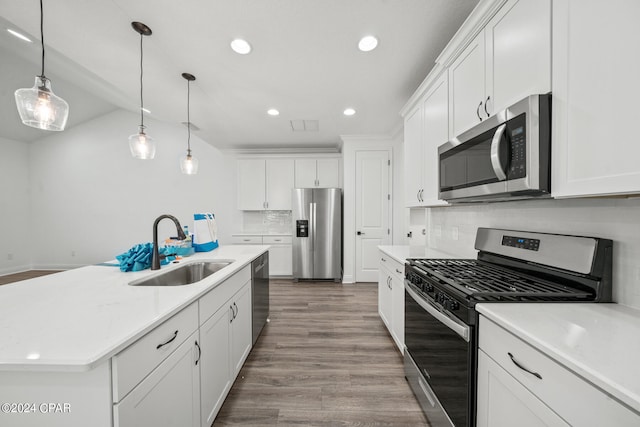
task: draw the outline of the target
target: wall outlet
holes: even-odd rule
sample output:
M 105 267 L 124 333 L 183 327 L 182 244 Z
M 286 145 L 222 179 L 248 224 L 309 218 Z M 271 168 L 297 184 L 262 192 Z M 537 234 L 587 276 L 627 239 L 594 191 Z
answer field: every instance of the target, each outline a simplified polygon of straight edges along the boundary
M 451 235 L 452 239 L 457 241 L 459 238 L 459 228 L 454 226 L 451 230 Z
M 9 261 L 13 260 L 13 255 L 14 254 L 10 253 L 8 254 L 7 255 L 7 260 Z
M 75 257 L 76 256 L 76 252 L 75 251 L 71 251 L 71 257 Z

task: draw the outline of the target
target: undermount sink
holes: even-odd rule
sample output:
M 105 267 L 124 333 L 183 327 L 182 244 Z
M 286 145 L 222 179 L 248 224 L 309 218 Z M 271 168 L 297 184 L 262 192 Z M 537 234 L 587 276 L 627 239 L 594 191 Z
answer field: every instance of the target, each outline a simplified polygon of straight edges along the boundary
M 234 260 L 220 260 L 216 261 L 204 261 L 188 263 L 176 268 L 154 276 L 134 281 L 128 284 L 134 286 L 180 286 L 192 284 L 198 282 L 222 269 L 231 264 Z

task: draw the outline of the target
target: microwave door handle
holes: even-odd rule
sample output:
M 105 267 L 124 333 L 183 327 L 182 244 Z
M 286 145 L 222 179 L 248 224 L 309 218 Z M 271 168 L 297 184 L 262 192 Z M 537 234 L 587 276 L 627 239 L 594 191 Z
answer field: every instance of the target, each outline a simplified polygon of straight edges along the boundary
M 499 126 L 494 135 L 492 140 L 491 147 L 491 163 L 494 171 L 499 181 L 504 181 L 507 177 L 500 160 L 499 151 L 500 153 L 500 147 L 506 127 L 505 122 Z

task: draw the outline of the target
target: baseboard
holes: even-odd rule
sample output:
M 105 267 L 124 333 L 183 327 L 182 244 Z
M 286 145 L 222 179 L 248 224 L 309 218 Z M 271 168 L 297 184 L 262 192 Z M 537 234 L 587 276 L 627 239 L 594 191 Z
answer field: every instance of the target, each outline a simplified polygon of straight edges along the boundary
M 69 270 L 87 266 L 86 264 L 37 264 L 39 265 L 34 265 L 30 268 L 33 270 Z
M 355 283 L 355 281 L 353 275 L 344 275 L 343 278 L 342 283 L 345 284 L 350 284 Z
M 22 265 L 20 266 L 16 266 L 4 268 L 0 269 L 0 275 L 6 275 L 24 272 L 27 271 L 31 270 L 34 268 L 30 265 Z

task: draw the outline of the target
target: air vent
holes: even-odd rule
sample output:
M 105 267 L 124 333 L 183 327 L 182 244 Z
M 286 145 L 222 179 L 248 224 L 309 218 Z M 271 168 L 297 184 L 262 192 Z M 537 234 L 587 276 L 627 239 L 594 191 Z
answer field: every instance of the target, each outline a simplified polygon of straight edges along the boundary
M 197 126 L 192 122 L 191 121 L 190 126 L 192 131 L 198 131 L 201 129 Z M 186 127 L 187 127 L 187 122 L 180 122 Z
M 305 120 L 300 119 L 296 120 L 290 120 L 291 128 L 293 132 L 315 132 L 319 131 L 319 120 Z

